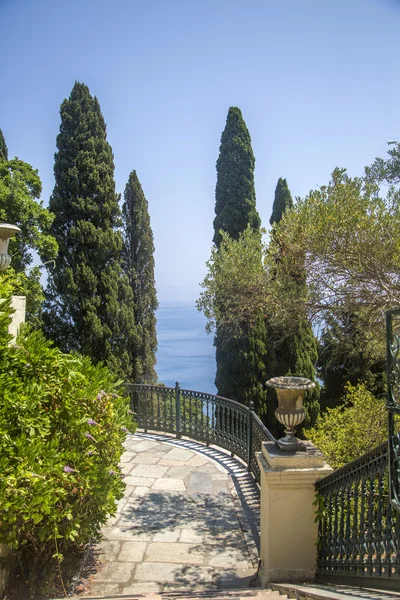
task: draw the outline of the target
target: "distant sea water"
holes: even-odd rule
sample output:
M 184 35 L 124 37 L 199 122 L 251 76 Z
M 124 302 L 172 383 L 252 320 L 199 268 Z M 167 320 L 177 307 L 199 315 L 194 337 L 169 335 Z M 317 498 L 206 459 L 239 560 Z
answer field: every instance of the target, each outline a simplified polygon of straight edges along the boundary
M 215 361 L 215 349 L 213 345 L 214 335 L 206 333 L 205 328 L 206 321 L 203 315 L 198 312 L 194 303 L 161 303 L 157 312 L 157 325 L 158 347 L 156 368 L 159 381 L 168 386 L 174 386 L 177 380 L 182 388 L 216 394 L 216 389 L 214 383 L 216 366 Z

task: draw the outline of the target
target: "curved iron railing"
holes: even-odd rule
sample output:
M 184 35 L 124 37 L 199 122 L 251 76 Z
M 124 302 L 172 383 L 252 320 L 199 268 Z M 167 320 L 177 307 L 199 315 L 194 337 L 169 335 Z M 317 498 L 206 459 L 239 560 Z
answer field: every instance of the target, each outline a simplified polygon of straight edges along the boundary
M 398 589 L 400 585 L 400 515 L 390 503 L 388 469 L 388 444 L 384 443 L 324 478 L 316 483 L 319 525 L 318 555 L 317 564 L 317 580 L 323 582 L 392 589 Z
M 138 425 L 141 429 L 166 432 L 174 434 L 178 437 L 185 436 L 210 444 L 214 444 L 227 450 L 244 460 L 258 483 L 260 480 L 260 474 L 255 453 L 261 451 L 261 442 L 266 441 L 276 441 L 274 437 L 262 423 L 252 409 L 235 401 L 215 395 L 180 388 L 178 383 L 174 388 L 157 385 L 137 384 L 126 384 L 131 400 L 131 408 L 135 412 Z

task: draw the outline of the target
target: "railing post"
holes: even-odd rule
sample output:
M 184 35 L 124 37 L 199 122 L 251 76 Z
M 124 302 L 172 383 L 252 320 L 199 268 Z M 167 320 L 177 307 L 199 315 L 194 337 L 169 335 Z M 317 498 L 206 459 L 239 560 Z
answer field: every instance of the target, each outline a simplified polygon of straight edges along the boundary
M 181 417 L 180 396 L 180 387 L 178 382 L 176 382 L 175 388 L 175 392 L 176 414 L 176 438 L 179 439 L 182 437 L 181 428 Z
M 248 415 L 248 431 L 247 440 L 248 450 L 247 469 L 249 473 L 250 471 L 250 466 L 252 455 L 252 414 L 251 414 L 254 409 L 254 404 L 251 400 L 249 404 Z

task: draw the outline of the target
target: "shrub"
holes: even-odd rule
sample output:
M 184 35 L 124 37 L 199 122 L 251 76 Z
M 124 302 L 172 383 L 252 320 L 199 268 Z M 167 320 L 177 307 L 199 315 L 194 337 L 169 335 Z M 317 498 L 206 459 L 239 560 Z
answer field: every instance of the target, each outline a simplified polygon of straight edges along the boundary
M 135 427 L 129 412 L 129 400 L 119 394 L 120 382 L 101 364 L 94 366 L 88 358 L 62 353 L 43 337 L 41 332 L 24 327 L 15 344 L 9 345 L 8 327 L 10 311 L 10 300 L 0 300 L 0 541 L 14 548 L 33 587 L 44 580 L 46 572 L 54 571 L 54 560 L 60 562 L 64 553 L 86 543 L 97 534 L 109 515 L 115 513 L 116 501 L 123 496 L 124 485 L 118 465 L 128 427 L 132 433 Z M 0 296 L 5 293 L 0 284 Z
M 357 458 L 387 440 L 387 412 L 384 400 L 375 398 L 363 383 L 356 386 L 348 384 L 344 398 L 344 404 L 333 408 L 328 408 L 326 412 L 319 416 L 316 425 L 312 428 L 304 432 L 306 437 L 312 441 L 324 454 L 327 461 L 333 468 L 338 468 Z

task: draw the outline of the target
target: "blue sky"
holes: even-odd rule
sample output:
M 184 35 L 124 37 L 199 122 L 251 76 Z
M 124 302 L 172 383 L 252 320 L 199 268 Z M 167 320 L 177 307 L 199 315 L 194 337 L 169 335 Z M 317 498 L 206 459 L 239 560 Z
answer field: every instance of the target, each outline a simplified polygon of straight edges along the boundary
M 347 167 L 351 175 L 361 174 L 364 165 L 386 152 L 386 141 L 400 137 L 400 0 L 67 0 L 0 0 L 0 45 L 1 63 L 0 122 L 11 156 L 18 156 L 38 169 L 43 182 L 43 201 L 47 204 L 53 185 L 53 158 L 60 121 L 58 108 L 77 80 L 85 82 L 100 101 L 115 158 L 117 190 L 122 193 L 131 170 L 136 169 L 149 203 L 156 248 L 156 277 L 160 301 L 196 299 L 211 247 L 216 175 L 215 164 L 229 105 L 240 106 L 250 132 L 256 161 L 257 205 L 264 225 L 268 224 L 277 178 L 286 177 L 293 195 L 304 195 L 312 188 L 326 183 L 334 166 Z

